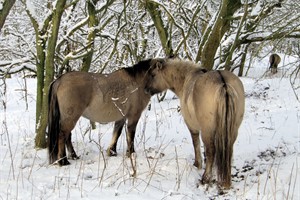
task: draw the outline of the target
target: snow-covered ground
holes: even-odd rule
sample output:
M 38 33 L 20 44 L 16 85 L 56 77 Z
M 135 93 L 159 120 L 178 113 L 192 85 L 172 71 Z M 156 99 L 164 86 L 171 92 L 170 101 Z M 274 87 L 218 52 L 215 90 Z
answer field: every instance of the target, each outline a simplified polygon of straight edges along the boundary
M 267 58 L 256 62 L 249 72 L 248 76 L 241 78 L 244 84 L 246 95 L 246 110 L 243 122 L 239 130 L 239 135 L 234 147 L 234 157 L 232 165 L 232 188 L 223 195 L 219 196 L 216 185 L 200 185 L 199 181 L 204 170 L 197 170 L 193 165 L 194 152 L 190 135 L 178 110 L 178 100 L 169 91 L 165 101 L 158 103 L 156 97 L 152 98 L 151 110 L 145 110 L 138 124 L 135 141 L 136 153 L 131 160 L 125 156 L 126 146 L 125 131 L 119 140 L 117 157 L 107 157 L 105 151 L 110 142 L 112 130 L 112 124 L 101 125 L 97 123 L 97 129 L 89 130 L 89 121 L 82 118 L 73 131 L 73 140 L 75 151 L 82 157 L 77 161 L 70 160 L 71 165 L 63 167 L 48 165 L 47 149 L 38 150 L 34 149 L 35 103 L 35 97 L 36 79 L 26 79 L 26 87 L 23 79 L 12 78 L 6 80 L 7 86 L 6 96 L 1 95 L 0 120 L 1 124 L 0 141 L 0 199 L 129 199 L 296 199 L 300 199 L 300 104 L 297 100 L 291 87 L 288 68 L 280 68 L 280 72 L 276 75 L 264 74 L 267 67 Z M 290 59 L 280 65 L 294 61 Z M 25 99 L 25 88 L 28 95 Z

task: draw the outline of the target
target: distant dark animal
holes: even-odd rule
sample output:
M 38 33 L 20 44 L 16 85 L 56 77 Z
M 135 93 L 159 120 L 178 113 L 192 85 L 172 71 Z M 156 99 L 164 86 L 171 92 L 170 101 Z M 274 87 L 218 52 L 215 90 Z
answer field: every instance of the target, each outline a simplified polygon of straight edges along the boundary
M 75 152 L 71 140 L 71 132 L 79 118 L 82 116 L 92 121 L 102 123 L 115 122 L 111 144 L 107 150 L 108 155 L 116 155 L 116 151 L 117 141 L 122 131 L 123 126 L 127 119 L 127 142 L 128 146 L 127 153 L 129 155 L 134 152 L 134 138 L 137 124 L 142 112 L 147 105 L 151 97 L 150 95 L 145 93 L 144 89 L 145 85 L 145 76 L 152 61 L 150 60 L 144 60 L 131 67 L 120 69 L 110 74 L 103 74 L 80 72 L 72 72 L 62 75 L 51 84 L 49 91 L 49 106 L 48 129 L 48 138 L 49 164 L 56 162 L 60 165 L 65 165 L 70 164 L 66 156 L 65 144 L 66 145 L 71 159 L 77 159 L 79 158 Z
M 277 54 L 271 54 L 269 58 L 270 67 L 269 68 L 273 74 L 277 73 L 278 65 L 280 63 L 281 59 L 279 55 Z
M 243 84 L 237 76 L 228 71 L 209 71 L 199 68 L 195 63 L 188 61 L 184 61 L 177 59 L 154 59 L 152 63 L 156 63 L 149 70 L 146 87 L 146 92 L 152 95 L 168 89 L 172 90 L 180 99 L 181 112 L 192 137 L 195 154 L 195 166 L 201 169 L 202 163 L 199 136 L 199 131 L 201 131 L 201 136 L 205 147 L 206 159 L 206 164 L 205 171 L 202 178 L 202 183 L 209 183 L 211 180 L 213 163 L 217 165 L 218 179 L 220 186 L 227 189 L 231 186 L 231 165 L 233 150 L 233 146 L 238 134 L 238 129 L 242 121 L 244 113 L 245 101 Z

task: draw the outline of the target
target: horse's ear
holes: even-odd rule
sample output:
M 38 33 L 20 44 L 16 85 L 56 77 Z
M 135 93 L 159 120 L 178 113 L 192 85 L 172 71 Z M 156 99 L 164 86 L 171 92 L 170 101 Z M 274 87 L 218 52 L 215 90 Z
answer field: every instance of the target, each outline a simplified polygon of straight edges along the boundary
M 152 69 L 156 69 L 160 70 L 163 69 L 165 63 L 165 59 L 159 58 L 155 59 L 154 58 L 151 62 L 151 67 Z
M 163 59 L 159 59 L 159 61 L 158 59 L 155 65 L 156 68 L 160 70 L 163 69 L 164 63 L 165 61 Z
M 160 70 L 161 70 L 163 66 L 162 62 L 158 61 L 156 64 L 156 67 Z

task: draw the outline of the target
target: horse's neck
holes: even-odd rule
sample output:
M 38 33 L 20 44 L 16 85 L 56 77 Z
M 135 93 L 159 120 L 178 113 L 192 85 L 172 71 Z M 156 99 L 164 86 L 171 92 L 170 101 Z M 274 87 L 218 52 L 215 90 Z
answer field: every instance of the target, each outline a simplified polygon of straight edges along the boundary
M 169 85 L 171 90 L 180 98 L 183 94 L 183 88 L 184 84 L 189 77 L 190 77 L 191 71 L 192 70 L 187 70 L 180 67 L 176 71 L 175 70 L 173 75 L 169 76 Z

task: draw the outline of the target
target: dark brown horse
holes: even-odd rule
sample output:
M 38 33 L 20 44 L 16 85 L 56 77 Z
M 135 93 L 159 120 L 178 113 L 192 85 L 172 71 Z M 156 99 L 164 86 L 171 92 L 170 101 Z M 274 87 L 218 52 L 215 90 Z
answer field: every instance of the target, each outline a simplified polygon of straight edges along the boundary
M 145 75 L 151 65 L 151 60 L 145 60 L 140 62 L 132 67 L 124 68 L 116 71 L 110 74 L 103 74 L 80 72 L 71 72 L 61 76 L 51 84 L 49 92 L 49 106 L 48 129 L 48 140 L 49 160 L 50 164 L 56 162 L 60 165 L 65 165 L 69 164 L 66 155 L 65 145 L 66 145 L 71 159 L 77 159 L 79 158 L 75 152 L 71 140 L 71 132 L 81 115 L 95 122 L 105 123 L 110 122 L 115 122 L 112 140 L 110 145 L 107 151 L 108 155 L 116 155 L 116 149 L 117 141 L 122 131 L 123 126 L 127 119 L 127 141 L 128 147 L 127 154 L 129 155 L 134 152 L 134 137 L 137 124 L 142 112 L 149 102 L 151 96 L 144 91 L 145 83 Z
M 269 68 L 273 74 L 277 73 L 278 65 L 280 63 L 281 59 L 279 55 L 277 54 L 271 54 L 269 58 L 270 67 Z
M 163 91 L 170 88 L 180 99 L 181 111 L 184 119 L 191 134 L 193 142 L 195 154 L 195 166 L 201 169 L 202 165 L 199 136 L 199 131 L 201 131 L 201 137 L 205 147 L 206 157 L 206 164 L 205 171 L 202 178 L 202 183 L 209 183 L 212 176 L 212 169 L 214 162 L 217 167 L 219 185 L 225 188 L 229 188 L 231 184 L 231 165 L 233 150 L 233 146 L 238 134 L 238 130 L 243 118 L 245 101 L 243 85 L 239 78 L 229 71 L 207 71 L 198 67 L 195 63 L 188 61 L 182 61 L 178 59 L 153 59 L 154 66 L 149 71 L 149 77 L 147 78 L 146 91 L 152 95 Z

